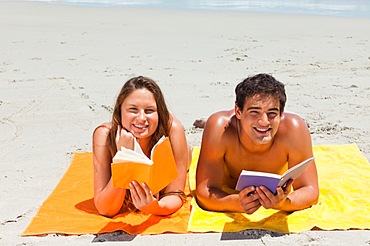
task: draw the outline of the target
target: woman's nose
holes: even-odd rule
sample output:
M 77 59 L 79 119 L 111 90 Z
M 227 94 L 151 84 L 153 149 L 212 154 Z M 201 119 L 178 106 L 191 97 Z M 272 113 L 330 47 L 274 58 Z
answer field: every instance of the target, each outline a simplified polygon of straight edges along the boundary
M 146 115 L 144 111 L 139 111 L 138 118 L 138 119 L 142 120 L 146 120 Z

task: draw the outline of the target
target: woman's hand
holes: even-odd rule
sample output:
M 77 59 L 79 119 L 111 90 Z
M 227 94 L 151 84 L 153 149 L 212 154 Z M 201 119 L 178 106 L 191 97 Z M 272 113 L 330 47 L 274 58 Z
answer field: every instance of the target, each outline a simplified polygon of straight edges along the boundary
M 158 207 L 158 201 L 153 195 L 151 191 L 148 186 L 144 183 L 140 186 L 139 182 L 133 181 L 129 184 L 132 199 L 134 206 L 141 211 L 145 212 L 146 213 L 154 213 L 156 208 Z
M 128 149 L 134 149 L 134 136 L 129 132 L 125 129 L 119 125 L 118 126 L 116 134 L 116 140 L 115 138 L 117 150 L 120 150 L 122 146 Z

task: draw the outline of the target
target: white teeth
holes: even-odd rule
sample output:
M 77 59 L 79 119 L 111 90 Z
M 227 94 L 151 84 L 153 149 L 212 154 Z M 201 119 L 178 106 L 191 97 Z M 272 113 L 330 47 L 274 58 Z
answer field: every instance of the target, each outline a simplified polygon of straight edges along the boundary
M 267 129 L 262 129 L 256 128 L 257 130 L 263 132 L 267 132 L 269 130 Z
M 145 126 L 141 126 L 135 125 L 136 128 L 143 129 L 147 127 Z

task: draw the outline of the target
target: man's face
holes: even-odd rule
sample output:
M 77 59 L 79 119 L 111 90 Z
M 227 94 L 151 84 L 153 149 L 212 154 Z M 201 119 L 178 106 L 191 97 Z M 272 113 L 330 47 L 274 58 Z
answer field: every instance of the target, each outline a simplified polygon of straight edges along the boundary
M 266 144 L 270 142 L 273 138 L 277 132 L 278 128 L 280 124 L 281 117 L 280 112 L 280 105 L 278 100 L 270 96 L 264 96 L 256 95 L 252 97 L 247 97 L 245 103 L 244 108 L 242 111 L 236 106 L 235 110 L 236 112 L 236 117 L 240 120 L 242 132 L 246 134 L 252 141 L 258 144 Z

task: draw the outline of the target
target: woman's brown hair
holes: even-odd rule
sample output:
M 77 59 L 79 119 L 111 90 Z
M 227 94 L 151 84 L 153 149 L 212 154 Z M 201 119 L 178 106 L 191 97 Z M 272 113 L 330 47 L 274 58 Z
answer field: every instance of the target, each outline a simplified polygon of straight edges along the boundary
M 149 148 L 151 149 L 154 145 L 163 135 L 168 136 L 169 134 L 171 122 L 170 114 L 166 105 L 164 97 L 162 92 L 160 88 L 157 83 L 153 80 L 147 77 L 142 76 L 138 76 L 130 79 L 124 84 L 120 92 L 117 97 L 112 117 L 112 126 L 110 131 L 109 138 L 112 153 L 116 153 L 117 149 L 115 140 L 118 127 L 118 124 L 122 126 L 121 117 L 121 106 L 124 101 L 133 91 L 137 89 L 141 89 L 145 88 L 152 93 L 155 99 L 157 106 L 158 118 L 158 126 L 151 138 Z

